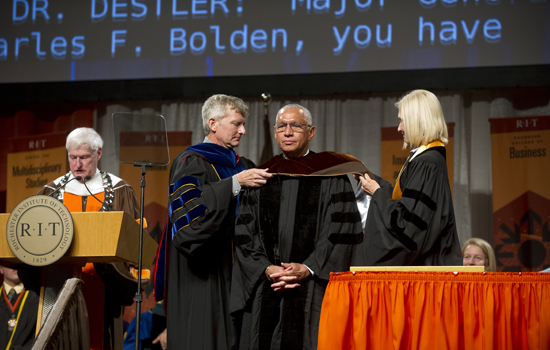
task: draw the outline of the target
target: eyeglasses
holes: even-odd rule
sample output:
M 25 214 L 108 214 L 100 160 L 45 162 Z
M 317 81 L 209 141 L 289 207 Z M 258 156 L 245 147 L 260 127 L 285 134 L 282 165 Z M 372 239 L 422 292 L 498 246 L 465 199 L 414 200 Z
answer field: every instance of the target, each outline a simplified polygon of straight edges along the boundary
M 306 126 L 308 128 L 312 126 L 307 124 L 301 124 L 297 123 L 293 122 L 295 123 L 280 123 L 275 125 L 276 131 L 279 132 L 284 132 L 287 128 L 287 126 L 290 126 L 293 132 L 295 132 L 299 133 L 304 131 Z

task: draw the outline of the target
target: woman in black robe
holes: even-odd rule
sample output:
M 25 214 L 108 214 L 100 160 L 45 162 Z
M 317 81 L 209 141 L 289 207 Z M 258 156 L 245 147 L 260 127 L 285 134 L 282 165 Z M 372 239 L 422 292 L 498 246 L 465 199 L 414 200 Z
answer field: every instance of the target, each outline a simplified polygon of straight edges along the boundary
M 397 179 L 393 189 L 380 188 L 379 184 L 368 177 L 359 177 L 361 188 L 366 195 L 372 196 L 364 230 L 364 265 L 410 266 L 462 266 L 460 245 L 457 234 L 451 191 L 447 174 L 445 145 L 448 137 L 447 128 L 439 101 L 433 93 L 425 90 L 413 90 L 396 103 L 399 121 L 398 131 L 404 135 L 404 149 L 410 146 L 412 150 Z

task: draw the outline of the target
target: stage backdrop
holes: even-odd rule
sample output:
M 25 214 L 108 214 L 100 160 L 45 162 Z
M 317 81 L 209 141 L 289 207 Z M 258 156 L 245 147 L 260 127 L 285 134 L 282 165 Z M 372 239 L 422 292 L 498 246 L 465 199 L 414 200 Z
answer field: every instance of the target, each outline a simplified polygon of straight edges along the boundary
M 492 174 L 493 188 L 493 202 L 495 237 L 494 242 L 497 261 L 497 271 L 539 271 L 550 266 L 550 232 L 549 228 L 550 214 L 550 185 L 545 178 L 550 172 L 550 162 L 548 154 L 550 150 L 550 116 L 495 119 L 491 119 Z
M 56 174 L 51 167 L 53 154 L 49 155 L 51 148 L 64 147 L 65 143 L 64 139 L 69 132 L 78 127 L 94 127 L 94 110 L 79 106 L 70 105 L 63 107 L 59 105 L 44 104 L 32 106 L 26 106 L 9 117 L 0 119 L 0 129 L 4 135 L 8 135 L 12 138 L 7 137 L 0 138 L 0 212 L 9 212 L 17 203 L 30 195 L 36 194 L 42 185 L 55 179 Z M 62 141 L 54 133 L 63 133 Z M 65 164 L 60 172 L 68 171 Z M 64 152 L 64 158 L 68 157 Z
M 393 127 L 385 127 L 381 128 L 381 177 L 393 184 L 397 178 L 402 167 L 409 155 L 410 149 L 402 150 L 403 144 L 403 137 L 401 133 L 397 131 L 397 126 Z M 447 123 L 449 141 L 446 147 L 447 166 L 450 187 L 453 191 L 454 149 L 454 123 Z

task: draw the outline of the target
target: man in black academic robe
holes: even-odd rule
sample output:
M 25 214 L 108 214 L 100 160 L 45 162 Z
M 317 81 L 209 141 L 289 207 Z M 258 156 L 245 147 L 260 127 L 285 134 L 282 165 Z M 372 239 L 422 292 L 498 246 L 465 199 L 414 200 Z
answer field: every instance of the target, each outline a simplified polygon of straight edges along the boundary
M 0 266 L 0 272 L 3 276 L 3 282 L 0 288 L 0 349 L 26 350 L 31 349 L 35 336 L 38 311 L 39 296 L 33 291 L 26 289 L 19 278 L 18 270 Z M 9 293 L 13 290 L 13 296 Z
M 233 315 L 242 316 L 242 330 L 239 349 L 316 349 L 321 306 L 330 273 L 349 270 L 353 249 L 362 242 L 363 236 L 360 219 L 351 185 L 345 173 L 352 172 L 354 167 L 364 173 L 364 165 L 358 161 L 349 161 L 352 157 L 327 152 L 315 153 L 308 150 L 309 141 L 314 137 L 315 131 L 309 111 L 300 105 L 287 105 L 278 112 L 275 128 L 275 138 L 284 153 L 263 164 L 260 168 L 267 167 L 276 175 L 260 189 L 247 189 L 241 197 L 235 235 L 235 261 L 232 286 L 231 309 Z
M 236 322 L 229 315 L 229 298 L 233 253 L 232 241 L 238 197 L 241 187 L 255 187 L 263 185 L 270 176 L 265 170 L 255 169 L 244 170 L 254 166 L 232 150 L 238 146 L 241 135 L 245 134 L 244 122 L 249 110 L 241 99 L 225 95 L 214 95 L 206 101 L 202 111 L 206 135 L 204 142 L 193 146 L 180 153 L 173 161 L 170 173 L 170 185 L 169 222 L 159 251 L 156 284 L 163 260 L 167 262 L 167 287 L 165 296 L 167 315 L 167 344 L 169 349 L 216 349 L 227 350 L 234 349 L 237 337 Z M 157 286 L 155 292 L 158 298 L 162 293 Z M 167 255 L 165 259 L 162 254 L 165 244 Z

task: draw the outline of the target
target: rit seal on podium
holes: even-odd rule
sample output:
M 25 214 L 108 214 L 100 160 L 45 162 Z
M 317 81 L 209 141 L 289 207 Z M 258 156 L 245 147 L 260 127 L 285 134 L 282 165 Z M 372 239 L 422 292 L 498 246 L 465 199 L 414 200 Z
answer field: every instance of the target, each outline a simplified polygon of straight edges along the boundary
M 68 250 L 73 240 L 74 232 L 72 217 L 68 209 L 60 202 L 54 198 L 43 195 L 37 195 L 25 199 L 16 205 L 9 217 L 6 229 L 6 236 L 9 247 L 15 256 L 24 263 L 35 266 L 44 266 L 52 264 L 61 258 Z

